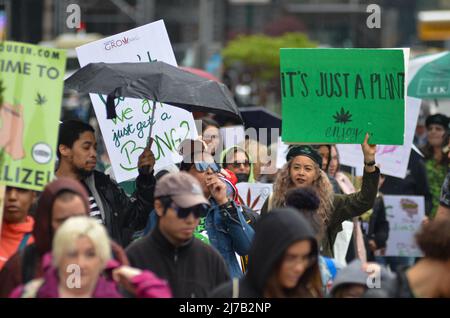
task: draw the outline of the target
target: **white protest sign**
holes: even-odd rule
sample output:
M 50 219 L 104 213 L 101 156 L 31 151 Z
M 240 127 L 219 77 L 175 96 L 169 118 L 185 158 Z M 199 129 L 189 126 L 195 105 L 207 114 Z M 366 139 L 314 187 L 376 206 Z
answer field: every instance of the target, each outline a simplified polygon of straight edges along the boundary
M 420 227 L 425 214 L 424 200 L 424 196 L 417 196 L 385 195 L 383 196 L 386 209 L 386 218 L 389 223 L 389 237 L 387 243 L 385 256 L 392 256 L 418 257 L 422 256 L 420 249 L 417 247 L 414 236 Z
M 286 162 L 286 157 L 288 150 L 289 145 L 285 143 L 281 140 L 281 137 L 278 138 L 277 148 L 276 167 L 277 169 L 281 169 Z
M 406 175 L 407 168 L 416 126 L 420 108 L 421 100 L 416 98 L 407 97 L 405 112 L 405 130 L 404 145 L 400 146 L 388 145 L 377 145 L 376 162 L 380 164 L 381 172 L 386 175 L 397 177 L 403 179 Z M 337 146 L 339 153 L 341 164 L 355 167 L 362 170 L 364 165 L 363 161 L 364 159 L 360 145 L 348 145 L 339 144 Z
M 237 189 L 238 189 L 240 202 L 248 206 L 254 211 L 259 214 L 267 198 L 269 197 L 273 190 L 273 184 L 267 183 L 251 183 L 243 182 L 235 184 Z
M 153 105 L 152 101 L 129 98 L 115 99 L 117 118 L 112 120 L 106 119 L 106 96 L 91 94 L 91 98 L 117 182 L 123 181 L 135 178 L 138 174 L 137 166 L 138 158 L 147 144 L 151 113 Z M 79 61 L 82 67 L 90 63 L 99 62 L 113 63 L 126 62 L 143 62 L 162 61 L 172 65 L 177 65 L 163 20 L 155 22 L 81 46 L 76 49 Z M 157 103 L 152 134 L 153 139 L 152 150 L 156 158 L 155 170 L 173 163 L 180 162 L 182 158 L 177 152 L 179 144 L 186 138 L 196 139 L 197 135 L 197 130 L 191 113 L 182 109 L 163 104 Z
M 223 143 L 225 149 L 238 145 L 245 141 L 245 133 L 244 126 L 240 125 L 235 125 L 237 126 L 233 126 L 220 128 L 220 133 Z

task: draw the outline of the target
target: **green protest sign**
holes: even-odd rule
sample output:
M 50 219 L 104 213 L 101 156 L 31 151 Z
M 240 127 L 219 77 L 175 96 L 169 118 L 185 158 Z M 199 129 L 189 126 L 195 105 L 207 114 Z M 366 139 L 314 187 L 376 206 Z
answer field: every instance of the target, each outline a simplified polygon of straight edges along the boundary
M 402 145 L 404 136 L 404 105 L 405 93 L 404 56 L 402 50 L 388 49 L 280 49 L 280 72 L 282 100 L 282 140 L 287 143 L 338 143 L 357 144 L 362 143 L 366 132 L 370 134 L 370 143 L 379 144 Z
M 0 183 L 35 190 L 41 190 L 52 179 L 55 163 L 57 138 L 62 96 L 66 58 L 65 51 L 16 42 L 0 42 L 0 79 L 3 89 L 2 98 L 3 102 L 0 109 L 0 152 L 2 156 L 0 163 Z

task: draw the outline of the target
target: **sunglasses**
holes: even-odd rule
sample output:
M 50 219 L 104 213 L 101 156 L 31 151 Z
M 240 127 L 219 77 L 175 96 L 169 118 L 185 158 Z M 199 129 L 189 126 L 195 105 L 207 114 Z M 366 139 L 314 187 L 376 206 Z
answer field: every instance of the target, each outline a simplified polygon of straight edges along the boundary
M 241 165 L 244 165 L 245 169 L 246 168 L 250 166 L 250 162 L 248 161 L 244 161 L 246 162 L 241 163 L 243 162 L 234 162 L 233 161 L 232 166 L 237 169 L 240 168 Z
M 188 217 L 191 213 L 193 214 L 195 218 L 199 218 L 204 217 L 207 215 L 208 209 L 208 205 L 204 204 L 200 204 L 192 207 L 184 208 L 179 207 L 174 204 L 171 206 L 177 213 L 178 218 L 184 219 Z
M 205 172 L 206 171 L 210 168 L 213 172 L 217 173 L 220 172 L 221 169 L 219 165 L 215 162 L 210 163 L 208 162 L 195 162 L 194 164 L 197 171 L 201 172 Z

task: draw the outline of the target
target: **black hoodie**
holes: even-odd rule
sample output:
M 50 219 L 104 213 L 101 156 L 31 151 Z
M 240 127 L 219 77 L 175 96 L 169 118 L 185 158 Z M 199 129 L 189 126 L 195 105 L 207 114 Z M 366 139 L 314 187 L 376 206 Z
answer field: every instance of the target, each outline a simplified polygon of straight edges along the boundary
M 256 225 L 255 230 L 255 234 L 249 254 L 249 259 L 248 270 L 245 277 L 239 281 L 239 298 L 258 298 L 263 297 L 265 285 L 275 267 L 284 255 L 286 250 L 294 243 L 303 240 L 310 240 L 312 245 L 312 253 L 318 257 L 318 246 L 312 229 L 308 222 L 297 210 L 290 208 L 279 208 L 263 216 Z M 232 282 L 227 282 L 212 292 L 211 297 L 224 298 L 232 297 L 233 291 Z M 319 275 L 317 257 L 315 262 L 304 274 L 311 270 Z

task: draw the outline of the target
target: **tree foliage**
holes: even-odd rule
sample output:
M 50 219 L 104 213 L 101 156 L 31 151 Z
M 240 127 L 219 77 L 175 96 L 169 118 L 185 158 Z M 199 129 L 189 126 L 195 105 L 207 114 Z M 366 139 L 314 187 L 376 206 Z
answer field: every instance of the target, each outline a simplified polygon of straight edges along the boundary
M 302 33 L 295 32 L 293 33 L 286 33 L 281 36 L 276 37 L 272 37 L 264 35 L 242 35 L 229 42 L 227 46 L 223 49 L 222 53 L 226 67 L 230 67 L 237 62 L 241 64 L 252 73 L 254 77 L 264 81 L 268 81 L 277 77 L 279 73 L 279 54 L 280 48 L 300 48 L 317 47 L 317 43 L 310 41 L 306 35 Z

